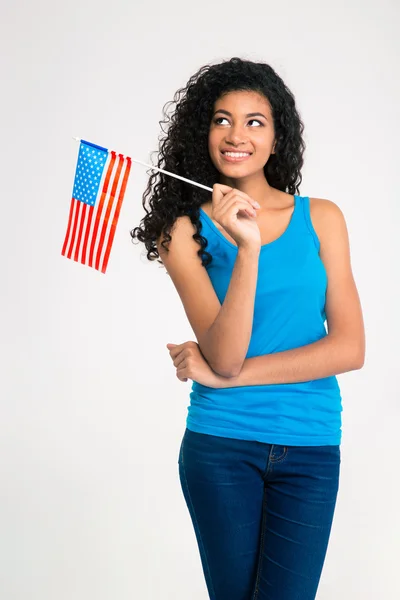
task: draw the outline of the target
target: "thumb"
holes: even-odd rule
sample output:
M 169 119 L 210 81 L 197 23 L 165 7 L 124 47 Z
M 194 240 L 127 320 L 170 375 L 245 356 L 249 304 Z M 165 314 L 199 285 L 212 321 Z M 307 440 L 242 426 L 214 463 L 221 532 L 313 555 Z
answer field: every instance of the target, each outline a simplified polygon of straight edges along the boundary
M 226 193 L 234 189 L 232 186 L 230 186 L 223 184 L 219 183 L 215 183 L 213 186 L 213 188 L 215 188 L 219 189 L 224 193 Z
M 213 187 L 213 198 L 217 201 L 219 202 L 223 197 L 223 196 L 235 188 L 222 184 L 214 184 Z

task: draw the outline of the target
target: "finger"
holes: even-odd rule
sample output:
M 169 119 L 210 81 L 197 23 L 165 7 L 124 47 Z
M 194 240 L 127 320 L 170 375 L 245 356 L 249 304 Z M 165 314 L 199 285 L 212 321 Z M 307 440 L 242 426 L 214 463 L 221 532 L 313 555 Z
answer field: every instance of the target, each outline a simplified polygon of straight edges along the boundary
M 233 188 L 229 186 L 218 184 L 214 184 L 213 189 L 212 198 L 212 202 L 214 205 L 218 205 L 223 202 L 226 194 L 232 192 Z
M 233 192 L 226 195 L 219 203 L 216 207 L 212 207 L 212 216 L 215 215 L 217 221 L 221 216 L 224 216 L 229 210 L 230 212 L 232 206 L 240 204 L 240 210 L 244 210 L 248 214 L 253 217 L 258 213 L 256 211 L 260 209 L 260 205 L 248 196 L 236 193 L 236 190 L 233 190 Z
M 167 347 L 172 358 L 176 357 L 182 350 L 181 345 L 173 344 L 167 344 Z
M 239 210 L 245 212 L 247 216 L 254 217 L 257 215 L 256 210 L 246 201 L 241 199 L 233 198 L 232 200 L 223 206 L 221 206 L 218 215 L 220 222 L 222 222 L 222 219 L 232 212 L 233 209 L 237 209 L 236 212 Z
M 235 188 L 230 192 L 224 196 L 224 205 L 229 202 L 232 198 L 238 197 L 249 202 L 249 204 L 255 208 L 260 208 L 260 207 L 259 203 L 247 194 Z
M 214 184 L 213 186 L 213 190 L 214 192 L 217 196 L 219 200 L 227 193 L 235 189 L 231 187 L 223 184 Z
M 173 361 L 175 365 L 175 361 L 179 359 L 177 358 L 184 356 L 184 350 L 181 349 L 177 351 L 170 351 L 170 355 L 173 360 Z
M 182 381 L 187 381 L 188 378 L 184 376 L 186 375 L 184 367 L 176 370 L 176 376 Z
M 186 358 L 183 354 L 179 354 L 174 360 L 173 363 L 175 367 L 177 367 L 184 368 L 185 364 L 184 365 Z

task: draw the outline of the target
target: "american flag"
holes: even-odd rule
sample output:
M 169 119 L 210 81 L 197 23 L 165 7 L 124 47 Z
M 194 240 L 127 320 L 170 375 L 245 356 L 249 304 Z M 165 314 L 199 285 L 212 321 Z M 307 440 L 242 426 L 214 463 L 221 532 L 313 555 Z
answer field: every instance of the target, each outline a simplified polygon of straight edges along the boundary
M 115 152 L 81 139 L 78 157 L 67 229 L 62 251 L 62 255 L 105 273 L 107 266 L 130 171 L 131 165 L 131 159 Z

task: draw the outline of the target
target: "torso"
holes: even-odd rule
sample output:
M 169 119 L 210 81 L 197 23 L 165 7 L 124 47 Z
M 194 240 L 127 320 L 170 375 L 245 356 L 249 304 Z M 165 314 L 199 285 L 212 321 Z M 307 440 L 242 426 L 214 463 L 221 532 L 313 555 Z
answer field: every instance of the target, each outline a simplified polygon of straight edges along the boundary
M 276 205 L 267 209 L 262 208 L 257 211 L 257 222 L 260 230 L 261 238 L 261 245 L 268 244 L 280 237 L 284 233 L 288 226 L 294 209 L 294 196 L 283 192 L 277 192 Z M 318 217 L 320 213 L 319 209 L 324 200 L 316 198 L 310 198 L 310 216 L 315 230 L 320 240 L 322 235 L 321 224 Z M 213 220 L 214 224 L 221 232 L 232 244 L 237 245 L 234 240 L 220 224 Z M 211 219 L 212 200 L 201 205 L 201 207 Z

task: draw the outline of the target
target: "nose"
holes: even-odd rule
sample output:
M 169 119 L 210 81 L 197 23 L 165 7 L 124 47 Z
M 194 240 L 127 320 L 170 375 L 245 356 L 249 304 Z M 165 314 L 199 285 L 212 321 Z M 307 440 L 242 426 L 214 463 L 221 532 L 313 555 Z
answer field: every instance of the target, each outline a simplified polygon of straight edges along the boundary
M 236 125 L 231 128 L 228 135 L 226 137 L 226 141 L 228 144 L 230 143 L 235 145 L 236 146 L 247 143 L 248 139 L 246 135 L 243 131 L 240 125 Z

